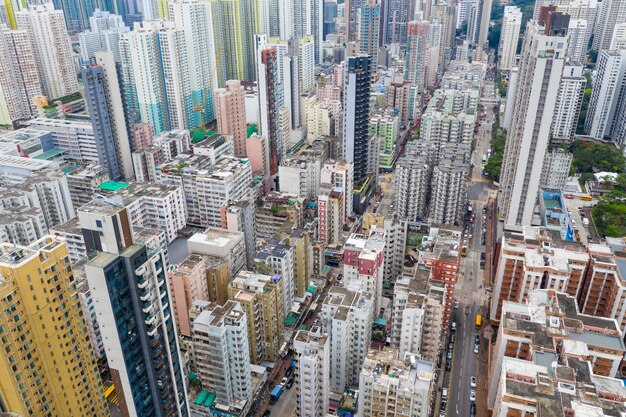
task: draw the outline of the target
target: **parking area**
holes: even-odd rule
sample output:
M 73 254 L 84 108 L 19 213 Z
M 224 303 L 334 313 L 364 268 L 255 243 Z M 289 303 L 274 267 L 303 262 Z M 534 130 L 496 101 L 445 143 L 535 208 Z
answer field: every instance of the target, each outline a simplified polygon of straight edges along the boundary
M 586 201 L 581 200 L 578 196 L 574 195 L 573 199 L 564 198 L 563 200 L 565 204 L 566 209 L 570 210 L 572 219 L 575 223 L 574 225 L 579 234 L 581 243 L 586 244 L 590 241 L 588 239 L 589 233 L 589 228 L 584 226 L 584 219 L 581 213 L 584 213 L 586 208 L 593 206 L 598 200 Z M 592 222 L 588 214 L 585 214 L 585 217 L 587 217 L 589 222 Z M 579 210 L 579 207 L 583 209 L 583 211 Z

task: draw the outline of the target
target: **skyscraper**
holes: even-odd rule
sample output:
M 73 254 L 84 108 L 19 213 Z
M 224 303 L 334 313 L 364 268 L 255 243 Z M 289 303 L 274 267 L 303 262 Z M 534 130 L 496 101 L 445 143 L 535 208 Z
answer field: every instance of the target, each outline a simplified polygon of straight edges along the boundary
M 405 79 L 411 82 L 411 87 L 417 89 L 418 92 L 423 92 L 426 84 L 426 71 L 428 58 L 430 23 L 426 21 L 412 21 L 408 24 L 407 43 L 407 48 L 404 75 Z
M 413 20 L 415 12 L 415 0 L 381 0 L 381 14 L 382 18 L 381 29 L 381 43 L 386 44 L 398 43 L 403 45 L 406 41 L 408 22 Z
M 357 16 L 357 26 L 359 47 L 360 53 L 371 56 L 371 67 L 374 72 L 377 72 L 378 60 L 378 49 L 380 45 L 381 13 L 381 7 L 377 4 L 377 0 L 367 0 L 367 4 L 362 5 Z
M 471 7 L 468 25 L 468 39 L 472 44 L 483 47 L 486 43 L 489 30 L 489 25 L 491 16 L 492 0 L 477 0 Z
M 0 343 L 3 359 L 0 363 L 0 410 L 17 412 L 23 416 L 82 416 L 109 417 L 109 411 L 103 394 L 103 390 L 78 296 L 65 242 L 51 236 L 46 236 L 26 247 L 5 243 L 0 244 L 0 307 L 3 313 L 0 317 Z
M 580 62 L 574 61 L 570 61 L 563 67 L 563 73 L 554 112 L 553 120 L 551 128 L 552 140 L 556 143 L 571 143 L 574 137 L 584 96 L 584 92 L 587 82 L 583 74 L 584 67 Z
M 65 24 L 63 11 L 54 9 L 51 2 L 41 5 L 29 5 L 28 9 L 16 12 L 16 18 L 19 28 L 25 30 L 29 35 L 32 42 L 40 80 L 44 94 L 50 99 L 55 99 L 78 92 L 79 88 L 74 63 L 73 54 L 68 33 Z
M 626 22 L 626 0 L 606 0 L 601 2 L 600 8 L 596 23 L 596 29 L 593 40 L 592 49 L 599 51 L 609 48 L 617 24 L 620 23 Z
M 33 99 L 42 95 L 41 85 L 34 52 L 28 33 L 24 30 L 10 30 L 4 27 L 0 32 L 0 124 L 10 126 L 17 120 L 29 118 L 35 114 L 36 109 Z
M 585 130 L 588 135 L 599 140 L 611 136 L 612 128 L 616 119 L 621 116 L 618 112 L 620 97 L 626 95 L 626 87 L 624 84 L 626 81 L 626 50 L 604 50 L 599 53 L 596 68 L 596 74 L 589 103 L 587 115 L 585 122 Z
M 235 155 L 239 157 L 246 157 L 246 141 L 247 135 L 245 105 L 245 91 L 239 80 L 230 80 L 226 82 L 226 88 L 214 90 L 215 109 L 218 133 L 233 135 L 235 151 Z
M 175 26 L 175 22 L 154 20 L 136 23 L 133 31 L 128 34 L 129 44 L 129 50 L 141 121 L 151 123 L 154 127 L 157 134 L 167 130 L 192 128 L 194 126 L 188 55 L 184 30 Z
M 282 105 L 281 99 L 282 95 L 282 86 L 279 82 L 278 69 L 279 62 L 276 48 L 268 45 L 266 35 L 256 35 L 257 55 L 256 61 L 258 76 L 257 74 L 259 107 L 259 125 L 260 135 L 268 137 L 269 149 L 269 157 L 270 171 L 269 175 L 275 175 L 278 171 L 278 165 L 285 153 L 280 139 L 278 130 L 279 124 L 279 110 Z
M 85 31 L 78 34 L 79 43 L 82 61 L 86 63 L 95 55 L 95 52 L 109 50 L 113 52 L 117 62 L 120 61 L 119 43 L 120 35 L 131 30 L 124 24 L 122 17 L 105 11 L 96 10 L 89 19 L 90 26 L 90 30 Z
M 344 156 L 346 160 L 354 165 L 354 171 L 353 182 L 355 186 L 363 180 L 367 173 L 369 128 L 368 124 L 370 109 L 371 57 L 366 55 L 348 57 L 346 62 L 344 84 L 344 120 L 343 124 Z
M 83 66 L 81 73 L 84 85 L 86 102 L 94 130 L 95 139 L 100 162 L 108 168 L 110 180 L 129 179 L 134 178 L 130 141 L 130 135 L 122 93 L 122 87 L 119 77 L 120 66 L 115 62 L 113 52 L 108 51 L 104 52 L 97 52 L 92 65 Z
M 504 11 L 500 40 L 498 51 L 499 63 L 498 67 L 503 70 L 507 70 L 515 66 L 516 55 L 522 18 L 522 12 L 518 7 L 512 6 L 505 6 Z
M 78 215 L 89 258 L 85 266 L 86 277 L 92 294 L 110 370 L 123 415 L 146 417 L 150 416 L 185 417 L 189 415 L 186 390 L 183 378 L 182 362 L 177 341 L 166 276 L 167 260 L 164 248 L 154 245 L 148 246 L 135 238 L 128 210 L 115 198 L 111 200 L 94 200 L 80 209 Z
M 549 139 L 549 133 L 552 122 L 568 45 L 567 30 L 570 16 L 551 12 L 551 18 L 541 26 L 536 21 L 530 21 L 527 26 L 521 55 L 517 85 L 515 92 L 511 125 L 508 134 L 502 167 L 502 196 L 500 206 L 500 218 L 504 219 L 505 224 L 530 225 L 535 207 L 544 158 Z
M 67 28 L 70 32 L 75 33 L 87 29 L 89 26 L 89 19 L 97 8 L 97 0 L 51 0 L 57 10 L 62 10 L 64 14 Z
M 293 11 L 293 32 L 290 37 L 294 37 L 298 40 L 311 35 L 315 47 L 314 54 L 315 63 L 320 64 L 323 57 L 322 47 L 323 41 L 323 32 L 324 18 L 323 14 L 324 0 L 295 0 L 291 8 Z
M 346 42 L 350 42 L 356 40 L 358 31 L 357 26 L 357 18 L 359 11 L 360 7 L 365 4 L 367 0 L 345 0 L 344 5 L 345 31 L 345 38 Z
M 211 4 L 194 0 L 171 0 L 169 4 L 169 14 L 176 24 L 184 33 L 184 46 L 187 50 L 187 56 L 192 103 L 194 108 L 194 126 L 215 120 L 213 101 L 213 91 L 217 86 L 217 78 L 214 69 L 216 65 L 215 58 L 216 51 L 212 29 L 210 25 L 211 19 Z

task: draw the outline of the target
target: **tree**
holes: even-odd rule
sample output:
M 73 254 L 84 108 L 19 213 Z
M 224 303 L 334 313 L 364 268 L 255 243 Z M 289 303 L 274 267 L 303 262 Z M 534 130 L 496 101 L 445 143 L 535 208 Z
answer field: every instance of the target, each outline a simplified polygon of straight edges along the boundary
M 626 159 L 620 150 L 612 144 L 608 143 L 600 143 L 588 141 L 576 141 L 573 146 L 573 151 L 574 155 L 573 162 L 576 172 L 581 173 L 591 173 L 605 171 L 621 173 L 625 172 Z

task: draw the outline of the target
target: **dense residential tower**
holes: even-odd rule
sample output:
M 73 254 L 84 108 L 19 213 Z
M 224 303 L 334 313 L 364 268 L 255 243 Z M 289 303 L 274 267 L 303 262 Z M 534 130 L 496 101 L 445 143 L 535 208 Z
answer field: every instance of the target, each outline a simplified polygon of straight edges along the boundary
M 173 21 L 146 21 L 140 24 L 136 23 L 133 32 L 128 34 L 130 56 L 137 97 L 138 109 L 142 122 L 148 122 L 153 125 L 157 134 L 167 130 L 189 128 L 193 126 L 193 110 L 186 39 L 184 29 L 177 27 Z
M 188 73 L 194 112 L 193 126 L 202 125 L 215 119 L 212 94 L 217 85 L 217 79 L 215 75 L 215 49 L 213 32 L 210 26 L 211 12 L 210 4 L 194 0 L 171 0 L 169 4 L 169 16 L 184 33 L 184 47 L 187 51 Z
M 357 19 L 358 40 L 360 47 L 360 53 L 371 56 L 371 68 L 373 72 L 377 72 L 378 60 L 378 50 L 380 42 L 381 22 L 381 6 L 377 4 L 377 0 L 368 0 L 366 4 L 362 5 L 358 12 Z
M 234 140 L 235 155 L 239 157 L 246 157 L 246 140 L 247 136 L 246 123 L 245 100 L 245 91 L 239 80 L 230 80 L 226 82 L 226 88 L 214 90 L 215 111 L 217 122 L 217 129 L 219 133 L 232 135 Z
M 14 122 L 23 119 L 27 119 L 35 115 L 36 108 L 34 98 L 43 95 L 34 49 L 27 31 L 23 30 L 10 30 L 3 27 L 0 31 L 0 124 L 6 126 L 12 126 Z
M 322 334 L 320 327 L 314 327 L 309 331 L 299 330 L 294 337 L 293 344 L 296 361 L 295 376 L 298 401 L 296 405 L 296 417 L 313 417 L 324 416 L 328 410 L 329 396 L 330 350 L 330 337 Z
M 571 143 L 573 140 L 582 104 L 587 81 L 583 74 L 583 65 L 579 62 L 570 60 L 563 68 L 563 74 L 559 88 L 551 129 L 552 139 L 553 143 Z
M 29 35 L 32 42 L 40 80 L 44 94 L 50 99 L 55 99 L 79 92 L 79 88 L 74 63 L 73 54 L 68 33 L 65 24 L 63 12 L 59 10 L 55 10 L 51 2 L 43 4 L 30 4 L 28 9 L 16 12 L 16 18 L 19 28 L 25 30 Z
M 0 244 L 0 307 L 3 313 L 0 317 L 0 346 L 3 352 L 3 359 L 0 363 L 0 410 L 16 412 L 23 416 L 71 416 L 88 415 L 98 417 L 109 417 L 109 410 L 103 394 L 103 389 L 80 304 L 66 244 L 61 239 L 47 236 L 27 246 L 18 246 L 7 243 Z
M 518 7 L 512 6 L 505 6 L 499 46 L 498 45 L 499 68 L 503 70 L 507 70 L 515 66 L 516 55 L 522 19 L 522 12 Z
M 123 415 L 146 417 L 150 416 L 179 417 L 189 416 L 186 388 L 183 379 L 183 366 L 177 340 L 166 274 L 167 262 L 165 249 L 158 245 L 147 245 L 136 240 L 128 211 L 116 198 L 94 200 L 80 209 L 78 214 L 89 258 L 85 266 L 85 272 L 93 298 L 111 374 Z
M 368 145 L 368 123 L 370 106 L 369 102 L 372 65 L 372 57 L 365 55 L 348 57 L 346 64 L 344 86 L 345 84 L 343 109 L 344 115 L 343 129 L 344 153 L 345 159 L 354 166 L 353 182 L 355 185 L 363 180 L 367 173 Z
M 534 212 L 545 153 L 548 145 L 549 133 L 554 113 L 567 50 L 567 27 L 570 16 L 554 13 L 544 28 L 534 21 L 528 23 L 523 44 L 512 118 L 505 149 L 502 170 L 502 197 L 500 205 L 500 216 L 506 224 L 529 225 Z

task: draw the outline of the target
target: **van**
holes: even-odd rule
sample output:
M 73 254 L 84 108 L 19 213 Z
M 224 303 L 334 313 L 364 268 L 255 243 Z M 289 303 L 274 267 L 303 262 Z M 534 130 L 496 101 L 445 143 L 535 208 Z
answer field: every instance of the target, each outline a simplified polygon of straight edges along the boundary
M 447 388 L 443 388 L 442 393 L 442 398 L 443 400 L 447 400 L 448 396 L 448 390 Z
M 454 331 L 456 331 L 456 322 L 452 322 L 451 326 L 451 330 Z

